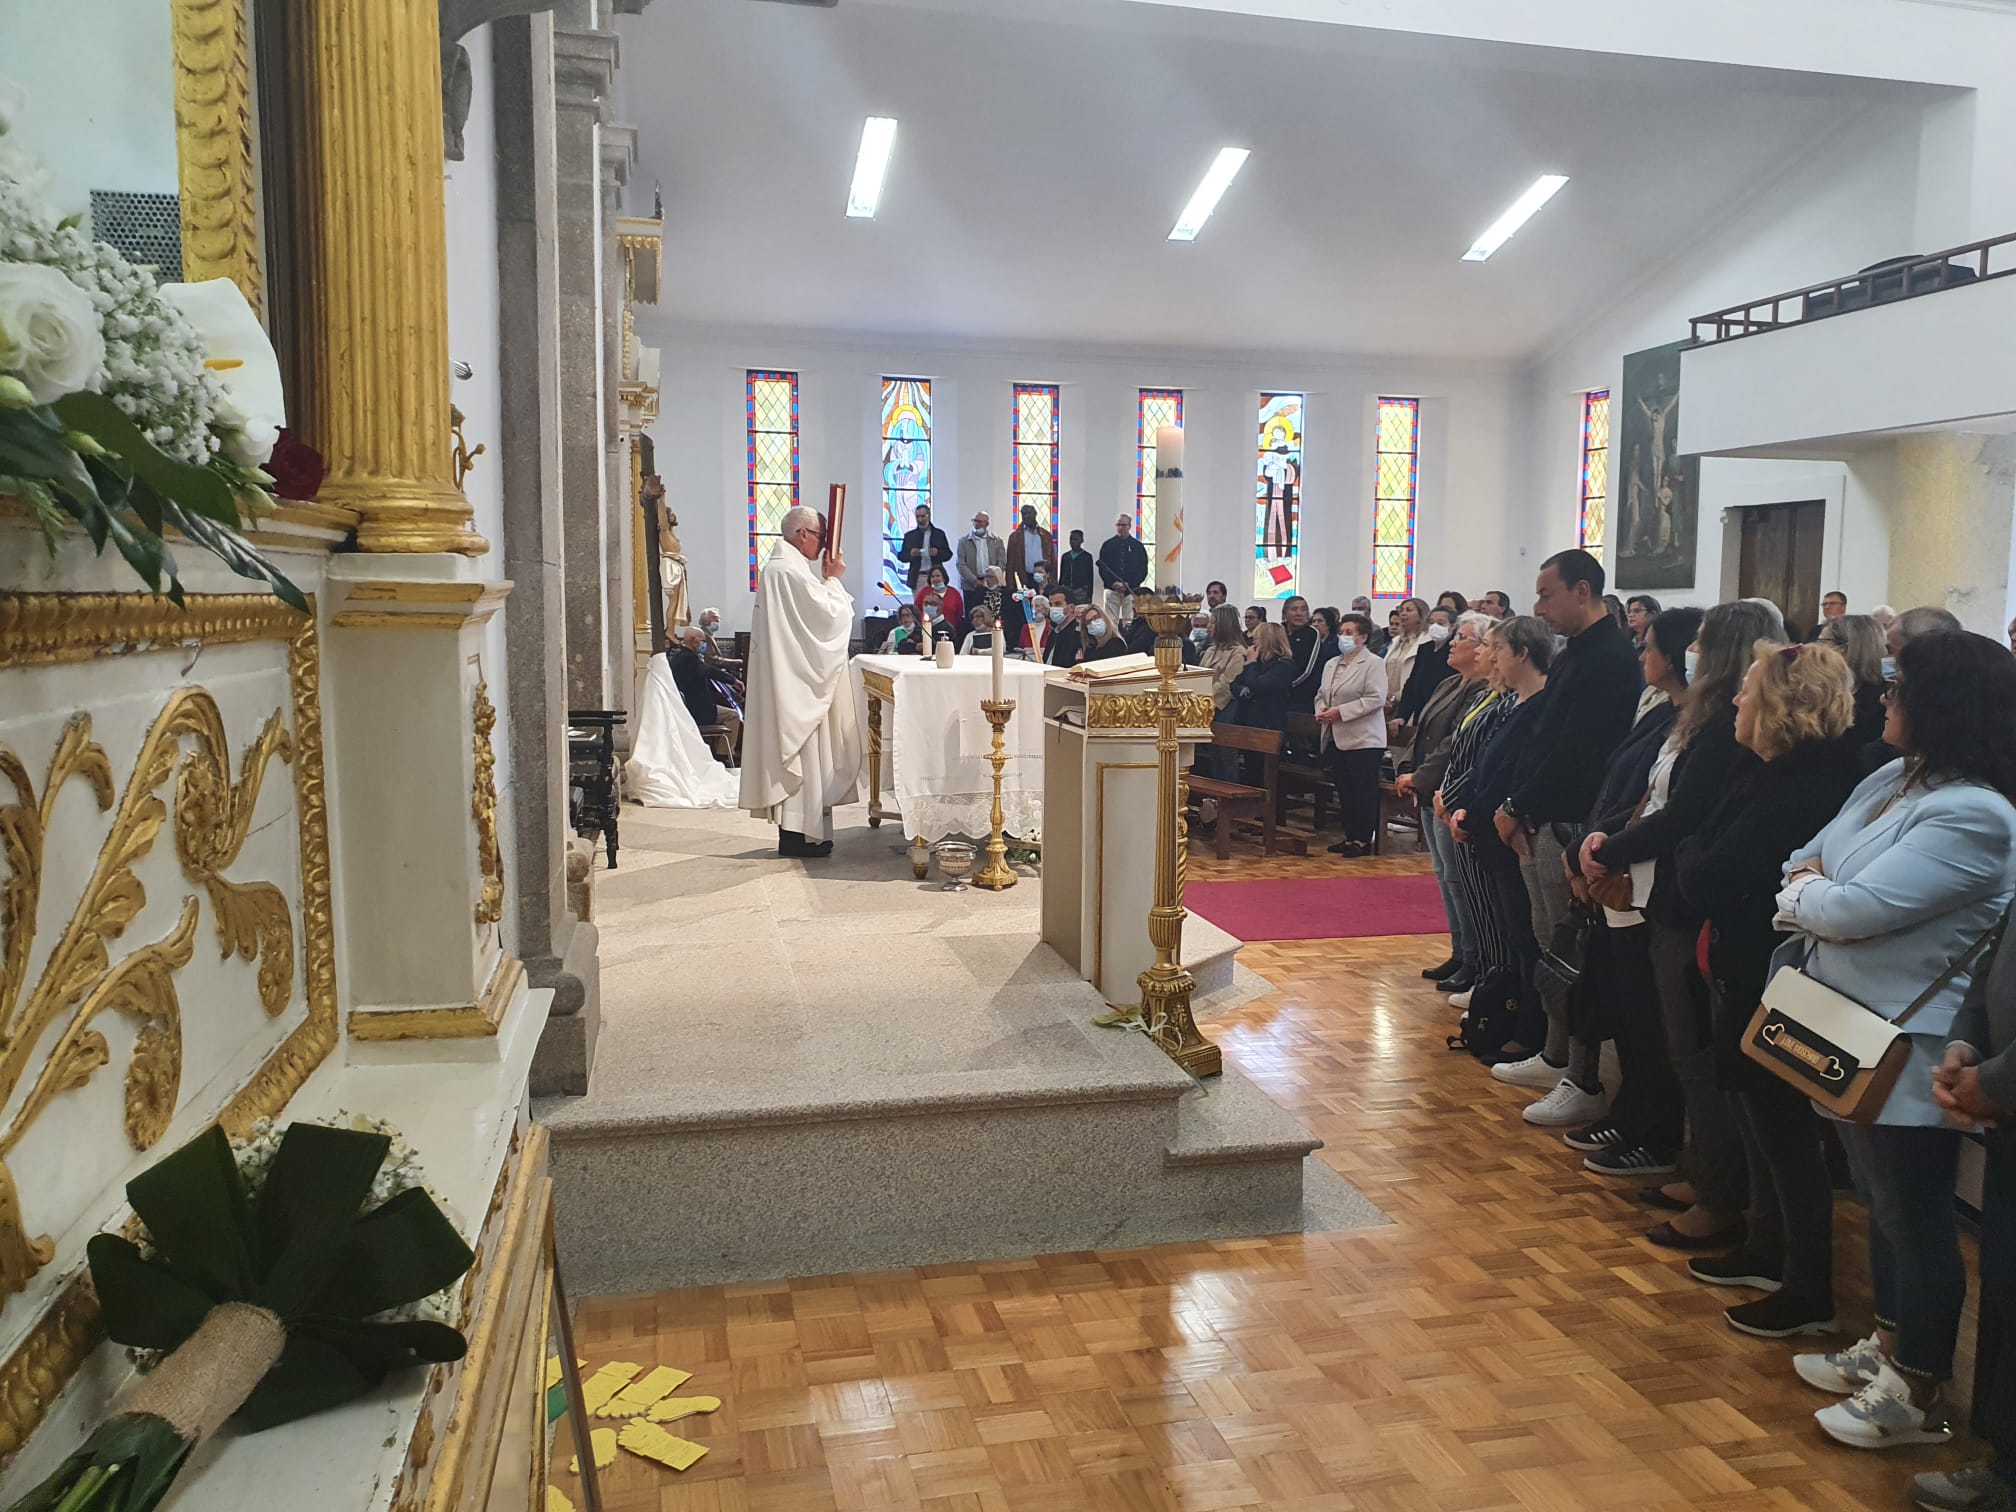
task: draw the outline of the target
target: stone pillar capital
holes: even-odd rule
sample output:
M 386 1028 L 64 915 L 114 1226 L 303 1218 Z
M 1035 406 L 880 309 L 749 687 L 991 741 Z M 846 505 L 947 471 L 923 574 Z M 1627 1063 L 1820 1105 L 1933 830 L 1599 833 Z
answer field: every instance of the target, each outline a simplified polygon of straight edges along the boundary
M 602 31 L 555 30 L 554 37 L 554 72 L 556 107 L 561 110 L 584 111 L 601 118 L 605 113 L 604 101 L 612 89 L 619 58 L 618 40 L 613 33 Z
M 604 191 L 619 190 L 626 185 L 632 169 L 637 161 L 637 129 L 630 125 L 605 121 L 600 136 L 601 157 L 600 166 Z

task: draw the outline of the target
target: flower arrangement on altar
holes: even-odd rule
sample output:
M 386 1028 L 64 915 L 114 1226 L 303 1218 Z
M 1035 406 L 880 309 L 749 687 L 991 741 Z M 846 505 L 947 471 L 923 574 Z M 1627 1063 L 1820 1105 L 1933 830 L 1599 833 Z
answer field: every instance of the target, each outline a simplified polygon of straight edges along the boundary
M 145 1373 L 122 1403 L 46 1481 L 13 1504 L 12 1512 L 147 1512 L 161 1503 L 193 1450 L 230 1418 L 251 1433 L 331 1408 L 368 1392 L 398 1368 L 460 1360 L 467 1344 L 451 1323 L 456 1283 L 473 1264 L 473 1253 L 428 1188 L 417 1156 L 395 1127 L 356 1117 L 345 1127 L 259 1122 L 235 1145 L 215 1125 L 127 1185 L 137 1223 L 122 1234 L 97 1234 L 86 1249 L 108 1337 L 126 1347 Z
M 306 610 L 300 591 L 245 539 L 243 532 L 272 501 L 275 482 L 262 468 L 271 458 L 285 417 L 277 358 L 244 294 L 227 279 L 164 286 L 44 201 L 41 166 L 7 140 L 25 105 L 20 89 L 0 84 L 0 494 L 21 500 L 42 527 L 52 550 L 63 533 L 82 528 L 101 554 L 110 543 L 149 587 L 181 602 L 181 584 L 165 538 L 171 528 L 242 576 L 266 582 L 290 605 Z

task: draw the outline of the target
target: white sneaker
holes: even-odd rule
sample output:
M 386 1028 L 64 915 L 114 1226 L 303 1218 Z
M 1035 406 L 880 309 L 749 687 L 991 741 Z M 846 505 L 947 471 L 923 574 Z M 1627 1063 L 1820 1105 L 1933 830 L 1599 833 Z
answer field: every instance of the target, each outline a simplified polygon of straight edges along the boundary
M 1815 1412 L 1816 1423 L 1831 1437 L 1848 1446 L 1875 1449 L 1949 1442 L 1954 1434 L 1951 1422 L 1946 1419 L 1944 1405 L 1937 1401 L 1924 1410 L 1912 1405 L 1909 1386 L 1887 1360 L 1878 1360 L 1876 1375 L 1851 1398 Z
M 1474 987 L 1462 992 L 1450 995 L 1448 1001 L 1455 1009 L 1467 1011 L 1471 1004 L 1475 991 Z
M 1524 1110 L 1525 1122 L 1544 1127 L 1569 1127 L 1585 1125 L 1601 1116 L 1604 1108 L 1604 1099 L 1601 1093 L 1586 1091 L 1570 1080 L 1563 1077 L 1550 1093 Z
M 1562 1066 L 1550 1065 L 1540 1053 L 1522 1060 L 1493 1065 L 1491 1075 L 1498 1081 L 1506 1084 L 1544 1090 L 1553 1089 L 1561 1078 Z
M 1884 1363 L 1879 1334 L 1873 1333 L 1845 1350 L 1822 1353 L 1803 1353 L 1794 1357 L 1794 1370 L 1804 1382 L 1820 1390 L 1851 1397 L 1876 1378 Z

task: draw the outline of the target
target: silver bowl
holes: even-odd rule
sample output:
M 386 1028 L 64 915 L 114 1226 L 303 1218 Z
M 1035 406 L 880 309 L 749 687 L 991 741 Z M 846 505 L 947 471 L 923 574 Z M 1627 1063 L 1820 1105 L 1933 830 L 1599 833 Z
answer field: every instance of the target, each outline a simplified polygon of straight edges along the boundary
M 972 870 L 978 854 L 978 846 L 965 841 L 950 840 L 939 842 L 932 848 L 941 874 L 945 879 L 944 890 L 955 891 L 967 890 L 966 878 Z

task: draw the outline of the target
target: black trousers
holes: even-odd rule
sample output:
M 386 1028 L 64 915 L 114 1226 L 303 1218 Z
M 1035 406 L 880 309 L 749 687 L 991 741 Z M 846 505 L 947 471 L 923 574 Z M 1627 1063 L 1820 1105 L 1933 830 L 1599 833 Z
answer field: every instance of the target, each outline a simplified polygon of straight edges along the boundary
M 1821 1141 L 1820 1121 L 1807 1097 L 1785 1084 L 1773 1081 L 1730 1094 L 1748 1166 L 1749 1205 L 1746 1250 L 1764 1263 L 1780 1262 L 1784 1294 L 1828 1302 L 1833 1298 L 1833 1185 Z
M 1973 1432 L 1996 1451 L 1999 1471 L 2006 1477 L 2016 1478 L 2016 1130 L 2006 1124 L 1986 1134 L 1987 1156 L 1981 1210 L 1979 1257 L 1978 1330 L 1972 1410 Z
M 1379 819 L 1380 803 L 1379 778 L 1384 749 L 1342 750 L 1331 748 L 1325 752 L 1331 779 L 1339 795 L 1340 823 L 1346 839 L 1370 845 L 1375 835 Z
M 1649 924 L 1631 926 L 1607 925 L 1595 933 L 1591 948 L 1592 967 L 1582 983 L 1601 995 L 1602 1003 L 1577 1034 L 1595 1043 L 1609 1037 L 1616 1044 L 1622 1087 L 1610 1110 L 1609 1119 L 1634 1143 L 1667 1157 L 1681 1149 L 1684 1129 L 1684 1099 L 1670 1059 L 1651 964 Z

